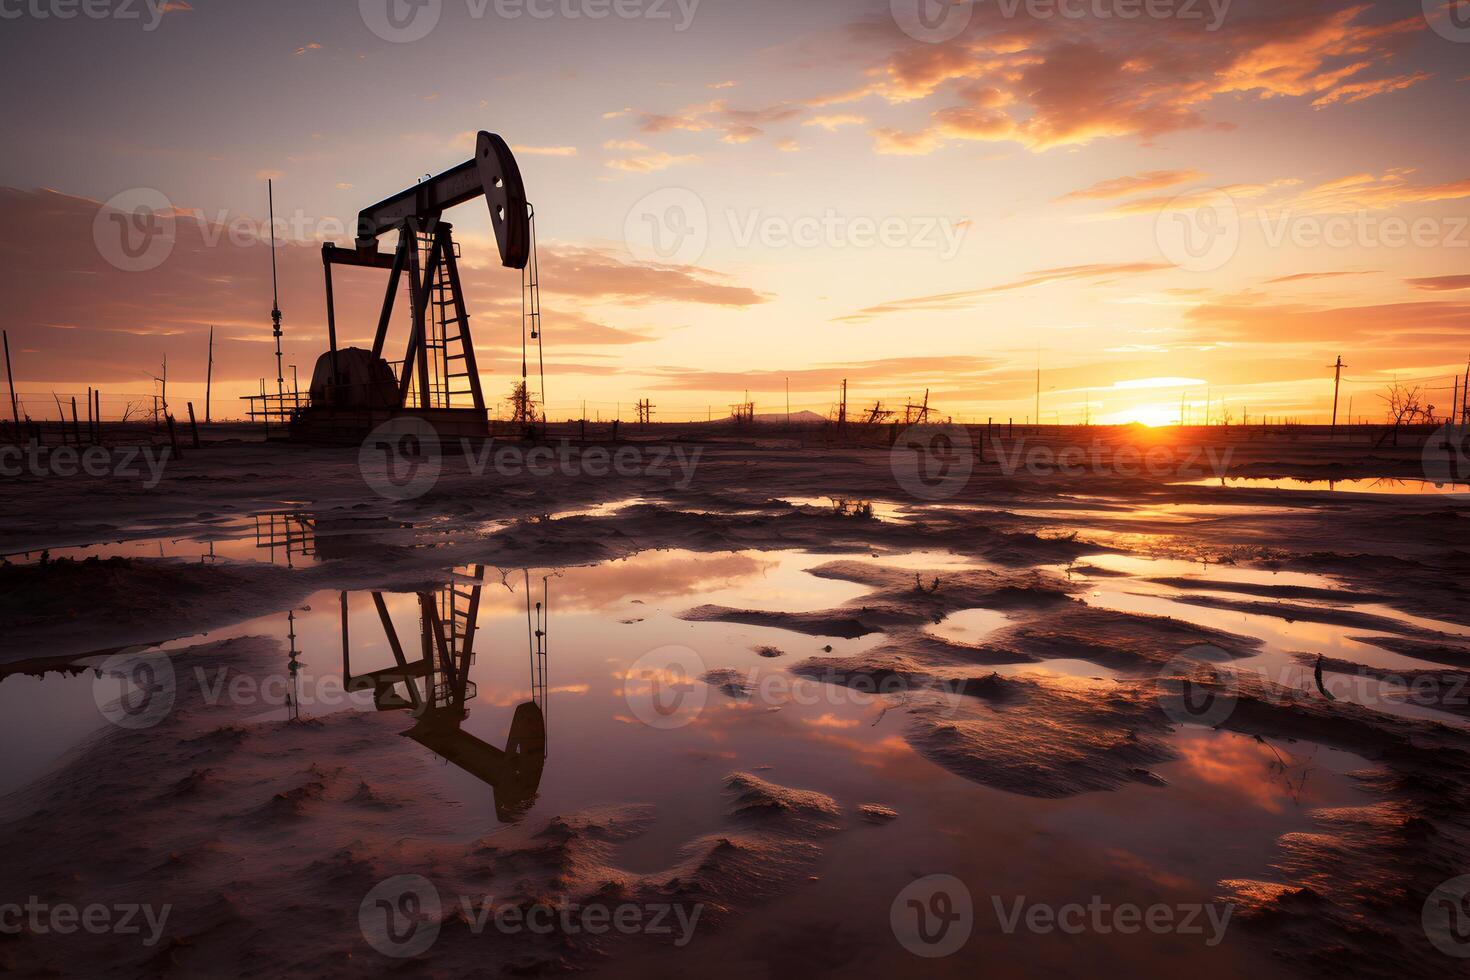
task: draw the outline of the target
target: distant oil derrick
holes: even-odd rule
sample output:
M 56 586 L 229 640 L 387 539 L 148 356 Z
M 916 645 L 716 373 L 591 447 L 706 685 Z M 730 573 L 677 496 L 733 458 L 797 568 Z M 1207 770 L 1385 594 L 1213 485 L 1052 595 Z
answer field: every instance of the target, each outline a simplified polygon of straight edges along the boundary
M 934 411 L 929 405 L 929 390 L 926 388 L 922 403 L 917 405 L 911 403 L 904 405 L 904 416 L 903 421 L 905 425 L 912 425 L 923 424 L 929 421 Z

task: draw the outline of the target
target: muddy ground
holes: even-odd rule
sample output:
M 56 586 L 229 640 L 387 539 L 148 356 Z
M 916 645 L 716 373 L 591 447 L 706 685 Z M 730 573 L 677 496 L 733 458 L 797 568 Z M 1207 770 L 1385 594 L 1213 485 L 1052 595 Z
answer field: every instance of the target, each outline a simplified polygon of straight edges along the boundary
M 1238 928 L 1213 966 L 1185 960 L 1193 972 L 1400 976 L 1461 966 L 1429 940 L 1422 919 L 1440 884 L 1470 872 L 1470 736 L 1453 720 L 1467 710 L 1449 682 L 1421 718 L 1333 694 L 1332 678 L 1382 680 L 1390 667 L 1295 651 L 1315 686 L 1227 669 L 1260 653 L 1261 639 L 1187 618 L 1106 608 L 1089 601 L 1089 583 L 1126 573 L 1094 564 L 1109 556 L 1195 563 L 1204 574 L 1152 574 L 1144 584 L 1182 607 L 1312 624 L 1402 658 L 1392 669 L 1451 682 L 1470 665 L 1470 487 L 1416 485 L 1464 467 L 1423 432 L 1378 447 L 1375 432 L 1098 429 L 1014 431 L 875 433 L 860 446 L 827 436 L 628 430 L 596 444 L 452 446 L 407 460 L 361 449 L 213 440 L 155 468 L 113 446 L 95 475 L 58 476 L 47 452 L 0 487 L 0 677 L 77 670 L 81 659 L 205 633 L 329 590 L 424 590 L 449 582 L 453 567 L 567 568 L 669 549 L 704 553 L 802 551 L 832 557 L 809 574 L 858 588 L 857 599 L 799 610 L 691 601 L 676 613 L 687 623 L 769 628 L 812 641 L 760 653 L 795 674 L 832 686 L 892 684 L 904 744 L 937 774 L 1020 799 L 1089 801 L 1139 785 L 1169 793 L 1160 769 L 1179 757 L 1180 698 L 1227 697 L 1230 711 L 1207 726 L 1276 746 L 1319 746 L 1358 757 L 1364 805 L 1315 810 L 1252 876 L 1217 880 L 1216 899 L 1234 904 Z M 601 812 L 539 814 L 493 842 L 442 825 L 417 759 L 361 750 L 382 717 L 353 711 L 276 727 L 203 710 L 186 684 L 166 722 L 144 729 L 106 728 L 0 805 L 0 895 L 107 901 L 144 885 L 169 894 L 182 909 L 158 946 L 118 950 L 113 937 L 0 936 L 0 968 L 28 974 L 376 973 L 388 966 L 420 974 L 644 970 L 657 976 L 687 971 L 670 943 L 564 935 L 486 950 L 448 916 L 432 953 L 396 962 L 363 946 L 355 898 L 405 861 L 522 905 L 554 893 L 601 900 L 699 902 L 726 949 L 765 902 L 797 893 L 830 841 L 859 832 L 905 833 L 879 800 L 845 800 L 734 769 L 712 790 L 727 802 L 722 830 L 687 841 L 653 869 L 620 866 L 618 851 L 653 819 L 643 800 L 615 799 Z M 117 541 L 248 537 L 270 513 L 312 529 L 314 562 L 101 556 L 67 550 Z M 280 656 L 273 639 L 200 640 L 177 655 L 247 673 Z M 820 916 L 776 943 L 817 973 L 864 966 L 822 946 Z M 1222 476 L 1384 482 L 1376 493 L 1220 485 Z M 1004 625 L 972 643 L 934 633 L 932 626 L 977 608 L 1004 615 Z M 865 937 L 885 950 L 865 965 L 969 971 L 973 960 L 907 961 L 891 937 Z M 1326 583 L 1209 582 L 1208 568 L 1326 577 Z M 1052 957 L 1013 947 L 986 972 L 1025 976 Z M 736 702 L 749 694 L 727 664 L 709 664 L 712 696 Z M 1053 660 L 1093 664 L 1106 679 L 1080 684 L 1044 670 Z M 923 568 L 886 559 L 943 552 L 959 560 Z M 821 647 L 839 639 L 866 644 L 831 656 Z

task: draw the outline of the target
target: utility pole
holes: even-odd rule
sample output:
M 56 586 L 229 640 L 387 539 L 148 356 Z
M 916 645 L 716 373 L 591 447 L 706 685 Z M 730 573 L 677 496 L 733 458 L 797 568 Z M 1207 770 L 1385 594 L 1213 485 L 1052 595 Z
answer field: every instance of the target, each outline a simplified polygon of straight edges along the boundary
M 210 423 L 210 395 L 212 382 L 213 342 L 213 337 L 214 327 L 210 326 L 209 338 L 206 381 L 205 406 L 205 416 L 206 424 Z
M 1040 405 L 1041 389 L 1041 356 L 1040 349 L 1038 346 L 1037 355 L 1036 380 L 1035 391 L 1035 406 L 1036 412 L 1035 417 L 1038 428 L 1041 423 Z
M 1338 403 L 1341 375 L 1341 371 L 1344 366 L 1340 355 L 1338 355 L 1334 367 L 1335 372 L 1334 387 L 1334 396 L 1332 420 L 1332 429 L 1334 433 L 1337 425 Z
M 790 398 L 789 389 L 789 376 L 785 378 L 785 392 L 787 424 L 789 428 L 791 422 Z
M 1462 398 L 1463 404 L 1461 412 L 1461 416 L 1462 424 L 1470 421 L 1470 359 L 1467 359 L 1467 366 L 1465 376 L 1465 382 L 1462 388 Z
M 7 372 L 7 380 L 14 419 L 18 431 L 20 423 L 18 404 L 15 392 L 8 340 L 8 332 L 0 333 L 3 338 Z

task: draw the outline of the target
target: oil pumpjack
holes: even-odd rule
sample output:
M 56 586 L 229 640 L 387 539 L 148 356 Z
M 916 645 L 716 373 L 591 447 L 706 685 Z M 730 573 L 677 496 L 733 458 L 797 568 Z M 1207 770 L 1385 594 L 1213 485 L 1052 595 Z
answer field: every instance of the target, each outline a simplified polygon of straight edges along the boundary
M 291 437 L 311 441 L 357 441 L 384 421 L 411 416 L 428 423 L 441 438 L 488 436 L 489 424 L 458 267 L 458 247 L 442 215 L 447 209 L 485 197 L 503 267 L 522 270 L 523 305 L 528 263 L 534 270 L 532 217 L 518 166 L 509 146 L 499 135 L 480 131 L 473 158 L 434 177 L 430 177 L 360 212 L 354 248 L 323 244 L 329 350 L 318 358 L 310 384 L 310 405 L 291 413 Z M 338 346 L 333 284 L 333 266 L 387 270 L 388 280 L 371 350 Z M 408 276 L 411 327 L 403 360 L 391 363 L 382 355 L 404 275 Z M 399 235 L 393 252 L 379 250 L 379 239 L 392 231 Z M 539 319 L 539 309 L 534 310 L 533 329 Z
M 340 593 L 344 688 L 350 693 L 370 692 L 377 712 L 405 711 L 415 720 L 413 726 L 402 734 L 491 787 L 496 815 L 503 822 L 515 822 L 535 800 L 547 756 L 547 633 L 550 607 L 548 577 L 543 576 L 543 601 L 535 602 L 533 618 L 530 571 L 524 569 L 531 698 L 515 707 L 503 749 L 487 743 L 462 728 L 469 714 L 468 705 L 478 694 L 476 683 L 468 678 L 476 655 L 475 645 L 485 572 L 484 566 L 473 566 L 436 592 L 418 592 L 420 643 L 416 660 L 400 639 L 383 592 L 371 593 L 387 641 L 396 662 L 392 666 L 356 674 L 352 673 L 347 592 Z M 510 589 L 508 576 L 503 572 L 502 579 Z

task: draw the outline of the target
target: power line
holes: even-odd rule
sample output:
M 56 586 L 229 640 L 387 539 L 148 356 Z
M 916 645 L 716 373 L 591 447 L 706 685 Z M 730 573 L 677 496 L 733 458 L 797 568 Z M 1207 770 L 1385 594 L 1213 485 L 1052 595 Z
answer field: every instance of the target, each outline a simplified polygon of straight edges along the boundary
M 1395 383 L 1419 383 L 1433 381 L 1437 381 L 1459 377 L 1459 373 L 1417 378 L 1387 378 L 1373 379 L 1341 378 L 1345 382 L 1379 385 L 1387 385 Z

